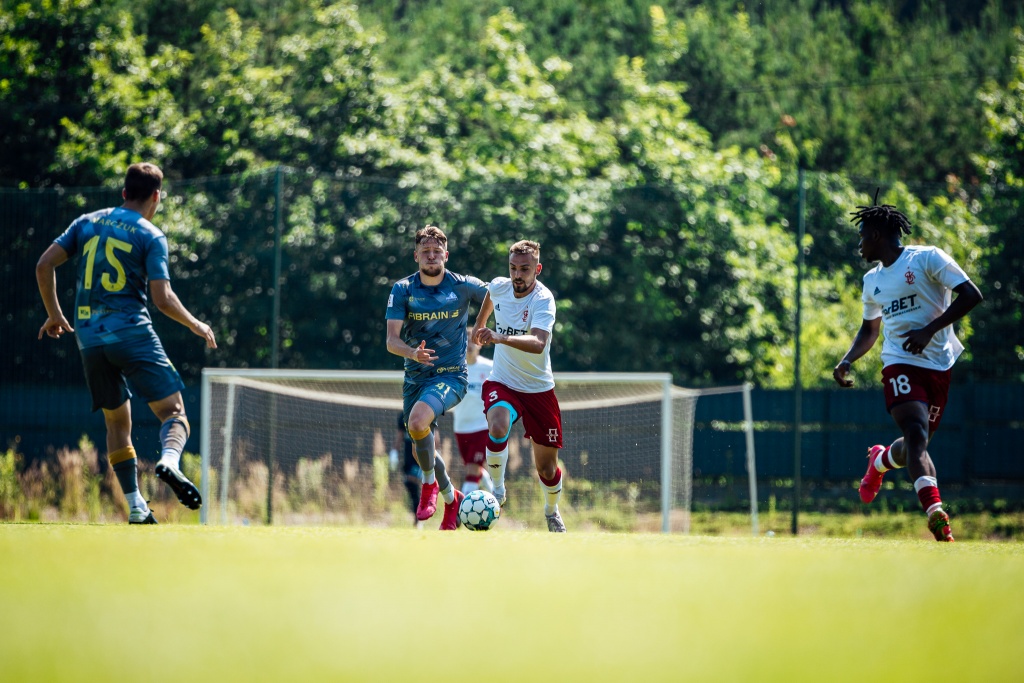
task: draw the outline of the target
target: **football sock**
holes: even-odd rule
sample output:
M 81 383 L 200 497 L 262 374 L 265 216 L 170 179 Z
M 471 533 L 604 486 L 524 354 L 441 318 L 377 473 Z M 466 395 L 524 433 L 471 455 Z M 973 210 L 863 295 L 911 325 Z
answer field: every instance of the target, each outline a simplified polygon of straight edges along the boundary
M 540 478 L 545 495 L 545 515 L 554 515 L 558 510 L 558 504 L 562 487 L 562 473 L 559 467 L 556 471 L 552 479 L 547 480 L 540 476 Z
M 481 475 L 479 483 L 479 487 L 482 489 L 493 493 L 494 487 L 493 481 L 490 476 L 486 469 L 483 469 Z
M 494 488 L 504 488 L 504 482 L 506 469 L 508 460 L 507 435 L 505 440 L 501 442 L 496 441 L 492 436 L 490 438 L 486 454 L 487 467 L 493 482 Z
M 145 508 L 146 504 L 138 489 L 138 463 L 135 450 L 131 445 L 108 454 L 108 459 L 115 474 L 122 490 L 131 507 L 138 507 Z
M 899 465 L 896 464 L 891 455 L 891 447 L 886 447 L 883 451 L 876 456 L 873 462 L 873 465 L 877 471 L 883 473 L 889 470 L 899 468 Z
M 446 470 L 445 464 L 440 455 L 435 453 L 434 459 L 435 465 L 434 471 L 439 488 L 439 492 L 444 499 L 446 503 L 452 503 L 455 498 L 454 488 Z
M 928 476 L 921 476 L 914 482 L 914 486 L 923 509 L 930 515 L 934 510 L 941 508 L 942 503 L 940 497 L 936 478 Z
M 126 494 L 126 498 L 129 504 L 130 508 L 135 508 L 143 510 L 148 510 L 148 506 L 147 503 L 138 490 L 137 490 L 129 494 Z
M 187 419 L 184 415 L 174 415 L 163 422 L 160 429 L 161 455 L 161 461 L 177 468 L 180 462 L 180 458 L 190 434 L 190 429 Z
M 468 494 L 471 492 L 480 488 L 480 475 L 471 475 L 467 474 L 461 488 L 463 494 Z
M 410 431 L 410 435 L 413 440 L 414 454 L 425 476 L 429 470 L 431 473 L 431 480 L 423 479 L 424 483 L 433 483 L 433 471 L 435 468 L 435 448 L 433 431 L 428 428 L 423 434 L 417 434 Z

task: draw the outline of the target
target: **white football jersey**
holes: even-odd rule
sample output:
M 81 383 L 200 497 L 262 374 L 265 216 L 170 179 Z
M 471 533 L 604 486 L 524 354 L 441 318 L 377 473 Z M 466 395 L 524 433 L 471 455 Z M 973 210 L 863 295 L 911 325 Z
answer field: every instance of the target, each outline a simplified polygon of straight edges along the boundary
M 901 363 L 938 370 L 949 370 L 964 348 L 951 326 L 938 330 L 921 354 L 915 355 L 903 350 L 902 346 L 905 341 L 900 335 L 923 327 L 942 314 L 950 306 L 953 288 L 969 280 L 965 272 L 943 250 L 930 246 L 906 246 L 897 260 L 888 267 L 878 264 L 865 275 L 862 299 L 865 321 L 883 317 L 883 344 L 881 354 L 883 366 Z
M 510 277 L 498 277 L 487 286 L 494 309 L 495 330 L 499 333 L 511 336 L 528 334 L 535 327 L 552 333 L 555 322 L 556 305 L 552 292 L 538 280 L 532 292 L 523 298 L 516 298 Z M 553 389 L 555 385 L 550 360 L 551 334 L 541 354 L 524 352 L 504 344 L 494 344 L 494 358 L 490 378 L 514 390 L 526 393 L 539 393 Z
M 468 374 L 468 388 L 465 396 L 453 411 L 454 419 L 454 432 L 461 433 L 472 433 L 482 431 L 488 428 L 482 396 L 482 384 L 489 376 L 493 363 L 491 359 L 478 355 L 476 361 L 472 364 L 467 366 Z

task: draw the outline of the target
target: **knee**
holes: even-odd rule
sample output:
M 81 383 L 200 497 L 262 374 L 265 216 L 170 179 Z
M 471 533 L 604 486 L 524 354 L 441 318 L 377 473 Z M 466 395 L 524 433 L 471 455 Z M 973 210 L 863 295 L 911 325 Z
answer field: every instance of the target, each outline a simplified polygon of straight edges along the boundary
M 557 462 L 552 462 L 550 463 L 538 463 L 537 466 L 538 475 L 543 479 L 549 481 L 553 479 L 557 471 Z
M 918 422 L 913 422 L 904 426 L 903 430 L 904 444 L 905 449 L 922 449 L 926 448 L 928 441 L 928 429 L 926 425 Z
M 415 413 L 410 415 L 407 425 L 408 432 L 414 440 L 425 438 L 429 432 L 431 427 L 431 419 L 424 415 Z
M 504 416 L 493 416 L 488 414 L 488 432 L 490 437 L 496 440 L 501 440 L 506 438 L 509 432 L 510 427 L 509 420 Z

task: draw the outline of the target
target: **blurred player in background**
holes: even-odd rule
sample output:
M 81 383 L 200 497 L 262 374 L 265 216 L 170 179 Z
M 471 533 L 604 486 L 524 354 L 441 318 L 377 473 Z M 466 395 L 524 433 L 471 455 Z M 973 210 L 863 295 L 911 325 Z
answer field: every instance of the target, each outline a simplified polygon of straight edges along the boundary
M 868 468 L 858 491 L 863 502 L 870 503 L 879 491 L 885 471 L 906 466 L 921 504 L 928 516 L 928 527 L 937 541 L 953 542 L 948 515 L 943 509 L 937 484 L 936 468 L 927 450 L 932 434 L 938 429 L 947 400 L 952 366 L 964 348 L 951 327 L 983 300 L 980 291 L 961 268 L 943 251 L 933 246 L 902 246 L 900 236 L 910 233 L 910 223 L 905 215 L 889 205 L 875 205 L 854 211 L 854 222 L 859 225 L 860 253 L 867 262 L 880 262 L 863 277 L 863 322 L 848 351 L 833 371 L 835 381 L 844 388 L 854 385 L 848 376 L 852 363 L 867 353 L 877 340 L 884 319 L 882 382 L 887 408 L 903 435 L 889 446 L 875 445 L 868 449 Z
M 550 360 L 551 335 L 555 324 L 556 305 L 552 292 L 536 278 L 541 273 L 540 246 L 537 242 L 523 240 L 511 245 L 509 252 L 509 278 L 499 277 L 490 283 L 476 320 L 473 336 L 481 345 L 494 344 L 493 368 L 482 389 L 489 433 L 487 463 L 494 481 L 494 494 L 503 506 L 506 500 L 505 473 L 508 461 L 508 441 L 512 425 L 521 418 L 527 437 L 531 440 L 535 466 L 545 492 L 545 515 L 549 532 L 562 532 L 566 530 L 558 508 L 562 486 L 562 473 L 558 465 L 558 449 L 562 447 L 562 429 L 560 412 Z M 494 330 L 485 327 L 493 311 L 495 321 Z
M 108 208 L 80 216 L 42 255 L 36 267 L 37 282 L 48 316 L 38 334 L 58 338 L 66 332 L 75 332 L 94 409 L 103 409 L 106 426 L 107 456 L 129 504 L 129 524 L 157 524 L 139 490 L 137 456 L 131 440 L 132 425 L 128 385 L 144 398 L 160 421 L 161 457 L 155 469 L 156 476 L 169 485 L 183 505 L 197 510 L 202 503 L 198 488 L 179 471 L 180 458 L 190 432 L 180 391 L 184 386 L 154 330 L 146 304 L 146 283 L 157 309 L 205 340 L 208 348 L 217 348 L 213 331 L 186 309 L 170 286 L 167 237 L 151 222 L 161 201 L 162 171 L 152 163 L 135 163 L 128 168 L 122 193 L 124 202 L 120 208 Z M 64 316 L 56 294 L 56 268 L 79 254 L 75 315 L 77 332 Z
M 386 315 L 388 351 L 404 358 L 405 377 L 403 389 L 404 420 L 413 442 L 415 456 L 422 470 L 422 485 L 416 515 L 418 520 L 425 521 L 435 513 L 438 493 L 446 501 L 440 530 L 453 530 L 459 527 L 458 506 L 464 494 L 453 486 L 443 461 L 435 450 L 436 419 L 455 407 L 466 393 L 468 381 L 466 366 L 468 309 L 471 303 L 481 303 L 486 293 L 486 285 L 477 278 L 447 271 L 445 265 L 448 258 L 446 234 L 435 226 L 428 226 L 416 232 L 414 254 L 419 270 L 395 283 L 388 300 Z
M 480 355 L 480 346 L 471 336 L 468 340 L 466 357 L 468 376 L 468 387 L 466 395 L 453 411 L 455 436 L 465 471 L 462 493 L 467 494 L 479 488 L 493 492 L 493 484 L 485 466 L 487 445 L 489 439 L 487 422 L 482 397 L 482 387 L 489 375 L 492 367 L 492 360 Z
M 414 518 L 414 524 L 418 527 L 423 524 L 416 517 L 417 508 L 421 485 L 421 477 L 422 471 L 414 456 L 412 440 L 405 425 L 404 413 L 400 412 L 397 415 L 397 428 L 392 447 L 389 453 L 389 463 L 391 471 L 398 471 L 400 465 L 403 478 L 403 483 L 409 495 L 409 506 Z

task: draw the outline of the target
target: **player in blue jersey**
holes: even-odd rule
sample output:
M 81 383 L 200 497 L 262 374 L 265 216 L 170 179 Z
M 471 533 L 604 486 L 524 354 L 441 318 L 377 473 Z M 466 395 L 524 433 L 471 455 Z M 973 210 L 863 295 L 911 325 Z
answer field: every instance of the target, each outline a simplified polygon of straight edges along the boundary
M 414 258 L 419 266 L 419 271 L 396 282 L 390 293 L 386 313 L 388 352 L 404 357 L 405 379 L 403 389 L 404 416 L 406 427 L 413 441 L 416 457 L 422 470 L 422 487 L 416 514 L 418 520 L 428 520 L 435 512 L 439 492 L 445 501 L 441 530 L 458 529 L 458 506 L 464 495 L 453 486 L 443 461 L 435 451 L 436 420 L 460 402 L 467 390 L 468 376 L 466 363 L 468 310 L 471 303 L 481 304 L 486 293 L 486 285 L 479 279 L 446 271 L 445 264 L 448 258 L 447 238 L 444 232 L 435 226 L 428 226 L 416 232 Z
M 146 304 L 147 283 L 156 308 L 206 341 L 208 348 L 217 348 L 213 331 L 186 309 L 170 287 L 166 236 L 151 222 L 161 201 L 162 171 L 152 163 L 136 163 L 128 168 L 122 193 L 124 202 L 120 208 L 108 208 L 80 216 L 43 254 L 36 265 L 37 282 L 48 316 L 37 337 L 60 338 L 66 331 L 75 333 L 95 411 L 102 408 L 106 425 L 107 456 L 130 506 L 129 524 L 156 524 L 156 520 L 138 489 L 137 458 L 131 437 L 132 425 L 128 384 L 145 399 L 160 421 L 161 457 L 155 469 L 156 476 L 169 485 L 183 505 L 196 510 L 202 505 L 198 488 L 180 472 L 179 461 L 190 431 L 180 391 L 184 386 L 154 330 Z M 55 269 L 73 256 L 79 256 L 74 328 L 63 314 L 56 292 Z

